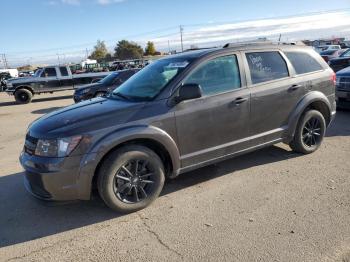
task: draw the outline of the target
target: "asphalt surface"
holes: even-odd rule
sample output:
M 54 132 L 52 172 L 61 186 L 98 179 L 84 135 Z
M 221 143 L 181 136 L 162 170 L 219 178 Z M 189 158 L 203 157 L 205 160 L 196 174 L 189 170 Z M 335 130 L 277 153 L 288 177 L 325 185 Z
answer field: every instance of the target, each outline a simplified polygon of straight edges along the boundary
M 35 200 L 25 191 L 22 181 L 22 169 L 19 164 L 18 157 L 22 148 L 26 129 L 29 123 L 43 114 L 72 103 L 71 93 L 65 92 L 57 99 L 51 95 L 39 96 L 29 105 L 15 105 L 12 98 L 0 93 L 0 261 L 198 261 L 350 261 L 350 111 L 340 111 L 329 130 L 323 145 L 316 153 L 306 156 L 292 153 L 287 145 L 280 144 L 183 175 L 172 181 L 168 181 L 160 198 L 147 209 L 128 215 L 120 215 L 111 211 L 97 198 L 91 201 L 71 203 L 49 204 Z

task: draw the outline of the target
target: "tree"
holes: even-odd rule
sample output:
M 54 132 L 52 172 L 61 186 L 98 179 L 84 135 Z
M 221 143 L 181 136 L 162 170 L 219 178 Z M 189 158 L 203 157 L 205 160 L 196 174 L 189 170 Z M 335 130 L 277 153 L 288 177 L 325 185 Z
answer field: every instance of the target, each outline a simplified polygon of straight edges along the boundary
M 150 56 L 151 56 L 155 55 L 156 51 L 154 43 L 150 41 L 149 42 L 148 40 L 147 45 L 145 49 L 145 55 Z
M 96 45 L 94 46 L 94 50 L 89 57 L 90 59 L 94 59 L 100 62 L 105 59 L 105 58 L 108 53 L 108 51 L 104 41 L 102 41 L 98 40 Z
M 136 43 L 130 41 L 124 40 L 122 40 L 118 42 L 116 47 L 115 48 L 115 57 L 121 60 L 130 59 L 138 59 L 142 58 L 143 54 L 143 49 Z

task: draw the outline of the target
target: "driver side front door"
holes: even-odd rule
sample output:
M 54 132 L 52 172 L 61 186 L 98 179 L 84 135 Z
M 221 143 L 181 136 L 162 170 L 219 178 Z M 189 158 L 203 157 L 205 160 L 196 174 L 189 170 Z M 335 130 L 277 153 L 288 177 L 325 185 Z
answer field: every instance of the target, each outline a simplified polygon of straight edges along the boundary
M 183 84 L 199 84 L 202 89 L 203 96 L 200 98 L 181 102 L 176 107 L 175 114 L 177 133 L 181 157 L 181 164 L 183 168 L 190 167 L 194 165 L 207 162 L 214 159 L 218 159 L 249 147 L 249 143 L 243 139 L 248 136 L 249 132 L 250 104 L 250 92 L 241 79 L 243 72 L 240 68 L 240 58 L 238 54 L 218 57 L 202 63 L 190 73 L 188 77 L 184 80 Z

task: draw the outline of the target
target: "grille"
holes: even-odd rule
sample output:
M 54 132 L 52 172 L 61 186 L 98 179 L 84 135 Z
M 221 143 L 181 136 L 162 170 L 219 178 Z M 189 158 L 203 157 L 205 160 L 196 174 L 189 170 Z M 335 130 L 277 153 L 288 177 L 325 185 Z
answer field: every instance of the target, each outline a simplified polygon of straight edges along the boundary
M 35 151 L 37 145 L 38 139 L 33 137 L 28 134 L 27 133 L 25 142 L 24 147 L 24 151 L 30 155 L 32 155 L 36 152 Z

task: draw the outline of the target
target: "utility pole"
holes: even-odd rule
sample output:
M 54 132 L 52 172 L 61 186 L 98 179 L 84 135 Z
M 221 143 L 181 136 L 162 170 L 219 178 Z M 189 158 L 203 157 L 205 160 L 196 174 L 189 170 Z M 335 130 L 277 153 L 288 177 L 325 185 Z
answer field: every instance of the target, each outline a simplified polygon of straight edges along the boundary
M 88 59 L 88 48 L 86 48 L 86 59 Z
M 60 58 L 58 53 L 57 52 L 58 61 L 58 65 L 60 65 Z
M 278 44 L 280 44 L 282 34 L 280 34 L 279 37 Z
M 1 54 L 1 58 L 3 59 L 1 59 L 3 63 L 4 69 L 7 69 L 8 67 L 7 59 L 6 58 L 6 54 Z
M 183 27 L 184 26 L 180 25 L 180 31 L 181 43 L 181 47 L 182 53 L 184 51 L 183 46 Z
M 170 40 L 168 40 L 168 45 L 169 55 L 171 53 L 170 46 Z

